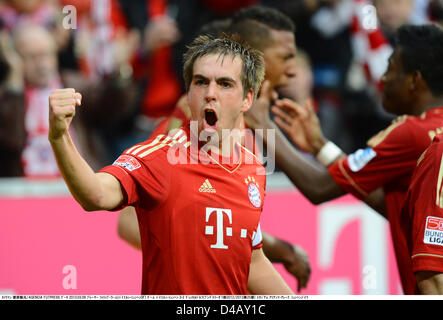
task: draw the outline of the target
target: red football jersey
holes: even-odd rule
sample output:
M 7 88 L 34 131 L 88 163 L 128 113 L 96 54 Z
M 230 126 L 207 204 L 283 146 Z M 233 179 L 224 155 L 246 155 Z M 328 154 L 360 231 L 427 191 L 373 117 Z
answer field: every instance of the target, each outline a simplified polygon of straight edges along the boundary
M 402 216 L 403 225 L 412 261 L 412 268 L 414 272 L 421 271 L 428 271 L 443 272 L 443 165 L 443 135 L 439 135 L 434 139 L 432 144 L 419 159 L 417 168 L 414 172 L 403 209 Z
M 155 138 L 127 149 L 113 164 L 101 170 L 115 176 L 120 182 L 125 194 L 125 205 L 130 205 L 136 208 L 141 235 L 143 262 L 142 294 L 168 294 L 241 295 L 248 294 L 247 287 L 252 250 L 261 248 L 262 241 L 259 223 L 265 195 L 266 178 L 263 167 L 253 155 L 238 143 L 233 153 L 238 158 L 221 159 L 199 147 L 190 136 L 189 127 L 168 136 L 160 135 Z
M 402 116 L 397 119 L 387 128 L 369 140 L 367 148 L 356 152 L 337 162 L 329 167 L 330 174 L 341 188 L 362 200 L 370 193 L 380 187 L 384 189 L 387 213 L 398 266 L 404 294 L 413 294 L 417 292 L 416 281 L 412 269 L 410 257 L 404 235 L 401 229 L 400 214 L 417 160 L 423 152 L 430 144 L 435 135 L 443 130 L 443 106 L 426 112 L 417 117 L 407 116 Z

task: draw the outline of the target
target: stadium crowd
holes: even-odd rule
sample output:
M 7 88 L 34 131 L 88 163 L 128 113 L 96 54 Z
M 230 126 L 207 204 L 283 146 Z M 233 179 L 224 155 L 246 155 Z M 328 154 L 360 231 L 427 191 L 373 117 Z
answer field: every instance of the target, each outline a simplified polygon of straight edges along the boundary
M 131 1 L 107 0 L 98 1 L 86 0 L 0 0 L 0 136 L 0 177 L 20 177 L 45 179 L 60 178 L 61 174 L 49 142 L 48 99 L 54 89 L 73 88 L 83 96 L 70 132 L 77 147 L 94 170 L 110 165 L 123 151 L 167 127 L 178 110 L 187 113 L 178 102 L 187 89 L 182 76 L 183 53 L 204 25 L 214 21 L 228 21 L 240 9 L 255 5 L 267 6 L 285 13 L 294 22 L 297 52 L 295 65 L 284 84 L 275 88 L 281 98 L 289 98 L 300 104 L 310 100 L 325 139 L 333 141 L 346 154 L 365 147 L 367 140 L 390 124 L 396 118 L 381 107 L 382 77 L 388 67 L 388 60 L 394 50 L 397 30 L 405 24 L 427 24 L 443 22 L 443 2 L 439 0 L 235 0 L 135 0 Z M 306 258 L 303 249 L 295 247 L 298 252 L 300 259 Z M 310 276 L 303 275 L 305 284 Z M 294 276 L 300 276 L 300 271 L 294 271 Z M 283 130 L 290 136 L 291 131 Z
M 204 24 L 213 20 L 226 18 L 243 7 L 259 4 L 276 8 L 289 15 L 296 25 L 297 60 L 296 75 L 287 86 L 280 88 L 281 93 L 302 101 L 308 98 L 313 99 L 325 135 L 348 153 L 363 146 L 368 138 L 388 125 L 393 118 L 380 107 L 379 81 L 386 67 L 396 29 L 406 23 L 420 24 L 441 19 L 442 12 L 441 1 L 413 0 L 374 0 L 379 20 L 378 29 L 368 31 L 361 28 L 363 6 L 372 2 L 355 0 L 241 1 L 194 0 L 190 1 L 145 0 L 129 1 L 107 0 L 99 1 L 77 0 L 35 0 L 31 1 L 5 0 L 0 2 L 1 49 L 0 54 L 1 72 L 0 103 L 0 149 L 2 153 L 0 175 L 4 177 L 19 176 L 38 178 L 49 178 L 59 175 L 47 138 L 46 103 L 51 88 L 76 87 L 84 96 L 84 105 L 94 106 L 82 108 L 74 130 L 77 142 L 88 159 L 98 168 L 111 163 L 122 150 L 147 137 L 162 120 L 173 112 L 178 99 L 184 92 L 181 70 L 182 56 L 186 47 Z M 76 11 L 62 11 L 72 5 Z

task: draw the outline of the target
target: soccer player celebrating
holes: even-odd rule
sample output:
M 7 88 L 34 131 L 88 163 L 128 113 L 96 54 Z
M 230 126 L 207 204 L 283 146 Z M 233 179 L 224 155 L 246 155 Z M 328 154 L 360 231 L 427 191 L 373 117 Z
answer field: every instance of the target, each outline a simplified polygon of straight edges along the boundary
M 75 114 L 75 107 L 80 104 L 81 95 L 73 89 L 55 90 L 50 97 L 50 129 L 49 138 L 63 176 L 73 196 L 86 211 L 107 210 L 118 210 L 127 205 L 135 206 L 140 222 L 143 262 L 142 294 L 294 294 L 263 253 L 261 247 L 260 215 L 263 205 L 265 178 L 263 166 L 225 130 L 240 130 L 244 112 L 250 108 L 264 77 L 264 62 L 260 52 L 246 47 L 228 38 L 211 40 L 207 37 L 198 37 L 185 54 L 184 75 L 187 88 L 187 98 L 192 114 L 192 124 L 179 130 L 173 135 L 158 137 L 127 149 L 113 164 L 95 173 L 80 155 L 72 142 L 68 129 Z M 202 146 L 202 138 L 209 142 Z
M 366 150 L 359 150 L 346 157 L 338 147 L 323 137 L 318 120 L 312 110 L 302 108 L 289 100 L 278 101 L 272 109 L 277 115 L 276 122 L 291 138 L 296 144 L 303 145 L 304 149 L 313 153 L 325 168 L 320 167 L 308 161 L 290 145 L 267 115 L 267 106 L 256 104 L 244 117 L 250 128 L 260 128 L 277 129 L 276 142 L 276 163 L 299 189 L 311 202 L 318 204 L 349 193 L 365 201 L 385 215 L 389 221 L 398 266 L 404 293 L 409 294 L 419 293 L 413 272 L 406 242 L 401 230 L 400 214 L 417 160 L 430 143 L 435 134 L 443 129 L 443 37 L 443 32 L 441 28 L 431 25 L 424 26 L 405 26 L 399 29 L 397 46 L 389 60 L 389 67 L 382 79 L 383 85 L 383 106 L 387 111 L 401 116 L 387 128 L 369 140 Z
M 443 181 L 443 135 L 441 134 L 435 137 L 431 145 L 423 154 L 420 158 L 411 180 L 410 187 L 408 191 L 401 216 L 402 224 L 405 236 L 407 240 L 409 251 L 412 261 L 412 269 L 416 276 L 418 288 L 422 294 L 438 294 L 443 295 L 443 195 L 442 191 Z
M 241 40 L 246 42 L 252 47 L 261 51 L 265 62 L 265 81 L 258 97 L 265 96 L 272 90 L 287 84 L 289 80 L 295 76 L 295 62 L 296 50 L 294 34 L 295 27 L 289 17 L 277 10 L 261 6 L 251 6 L 238 11 L 228 20 L 216 20 L 203 26 L 199 33 L 216 37 L 224 33 L 232 33 L 238 35 Z M 298 245 L 293 245 L 266 232 L 262 228 L 263 244 L 263 251 L 270 262 L 282 263 L 288 272 L 296 277 L 298 291 L 306 287 L 310 278 L 311 270 L 307 253 Z M 118 226 L 118 233 L 121 238 L 136 248 L 141 249 L 141 242 L 137 217 L 134 209 L 129 206 L 120 212 Z M 155 137 L 160 134 L 167 134 L 172 130 L 179 128 L 191 119 L 191 111 L 187 103 L 186 94 L 179 101 L 172 115 L 163 121 L 151 136 Z M 268 84 L 269 90 L 265 90 Z

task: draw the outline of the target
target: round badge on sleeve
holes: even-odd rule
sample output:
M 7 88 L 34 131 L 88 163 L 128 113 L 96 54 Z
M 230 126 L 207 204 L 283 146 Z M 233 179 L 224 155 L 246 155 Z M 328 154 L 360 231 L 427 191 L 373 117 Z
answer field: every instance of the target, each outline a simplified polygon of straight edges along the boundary
M 252 205 L 257 208 L 261 207 L 262 202 L 261 200 L 260 191 L 254 178 L 248 176 L 248 177 L 249 178 L 245 179 L 245 182 L 248 186 L 248 197 Z

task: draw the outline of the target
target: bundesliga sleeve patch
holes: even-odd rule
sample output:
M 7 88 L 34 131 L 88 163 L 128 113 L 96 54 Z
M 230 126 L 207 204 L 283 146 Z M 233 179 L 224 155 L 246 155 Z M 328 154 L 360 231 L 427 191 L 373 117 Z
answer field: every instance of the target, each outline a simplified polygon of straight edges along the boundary
M 375 151 L 371 148 L 369 147 L 365 149 L 360 149 L 358 150 L 354 153 L 348 156 L 347 160 L 348 162 L 349 167 L 353 172 L 357 172 L 361 170 L 363 168 L 377 155 Z
M 122 155 L 112 164 L 115 165 L 120 166 L 125 168 L 130 171 L 132 171 L 137 169 L 141 167 L 141 165 L 137 159 L 131 156 L 127 155 Z
M 443 246 L 443 218 L 428 216 L 426 220 L 426 225 L 424 235 L 424 243 L 436 245 Z

